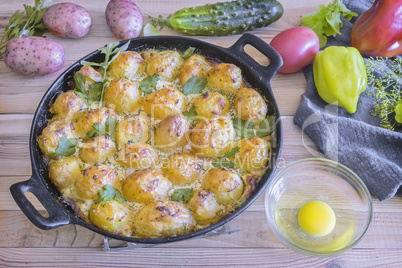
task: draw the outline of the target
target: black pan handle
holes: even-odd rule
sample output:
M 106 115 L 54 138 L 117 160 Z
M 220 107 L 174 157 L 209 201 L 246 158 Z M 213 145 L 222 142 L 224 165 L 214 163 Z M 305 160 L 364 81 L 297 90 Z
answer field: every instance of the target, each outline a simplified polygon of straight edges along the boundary
M 28 180 L 14 184 L 10 187 L 10 191 L 15 201 L 20 208 L 30 221 L 39 228 L 42 229 L 47 230 L 59 227 L 64 225 L 76 223 L 74 219 L 63 209 L 56 202 L 49 192 L 44 186 L 38 185 L 37 180 L 33 178 Z M 49 217 L 43 217 L 38 211 L 26 197 L 25 194 L 26 192 L 30 192 L 36 196 L 36 197 L 48 212 Z
M 236 56 L 240 57 L 243 62 L 245 62 L 253 68 L 266 76 L 260 78 L 267 83 L 270 83 L 272 79 L 276 74 L 281 67 L 283 63 L 282 59 L 278 52 L 267 43 L 258 37 L 252 34 L 245 33 L 229 48 Z M 268 58 L 270 63 L 266 66 L 263 66 L 258 63 L 244 51 L 244 48 L 247 44 L 252 46 Z

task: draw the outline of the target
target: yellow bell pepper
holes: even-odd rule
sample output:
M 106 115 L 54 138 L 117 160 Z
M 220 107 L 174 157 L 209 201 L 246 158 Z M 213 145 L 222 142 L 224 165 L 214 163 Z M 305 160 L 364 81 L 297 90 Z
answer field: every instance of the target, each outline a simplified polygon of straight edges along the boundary
M 317 53 L 314 61 L 313 68 L 314 80 L 318 93 L 323 100 L 330 104 L 335 104 L 344 108 L 347 112 L 351 114 L 356 112 L 358 100 L 360 95 L 365 89 L 367 85 L 367 79 L 366 70 L 363 59 L 359 51 L 353 47 L 331 46 Z

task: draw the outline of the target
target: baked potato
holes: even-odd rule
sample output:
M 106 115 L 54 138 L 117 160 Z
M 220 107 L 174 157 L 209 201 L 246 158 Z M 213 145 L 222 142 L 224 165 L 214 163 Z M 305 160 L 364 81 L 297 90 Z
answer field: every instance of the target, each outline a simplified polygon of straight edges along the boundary
M 50 162 L 49 167 L 49 177 L 54 184 L 60 189 L 64 189 L 69 187 L 74 184 L 76 178 L 80 175 L 82 162 L 80 158 L 71 156 L 72 157 L 64 157 Z
M 54 114 L 55 118 L 65 118 L 69 119 L 73 117 L 76 113 L 80 111 L 85 107 L 85 103 L 83 99 L 78 96 L 73 92 L 72 91 L 68 91 L 61 94 L 57 96 L 57 97 L 53 104 L 51 105 L 50 112 Z
M 186 99 L 183 93 L 182 93 L 176 89 L 170 88 L 162 88 L 148 95 L 143 102 L 143 108 L 146 113 L 152 118 L 156 120 L 161 120 L 165 119 L 168 115 L 173 114 L 180 114 L 183 110 L 186 104 Z
M 269 160 L 269 153 L 271 145 L 269 141 L 265 138 L 254 137 L 250 139 L 244 139 L 240 141 L 240 148 L 239 152 L 235 155 L 235 162 L 236 166 L 241 168 L 244 170 L 249 172 L 259 170 L 265 168 Z
M 186 117 L 180 114 L 171 114 L 165 118 L 165 119 L 158 123 L 154 131 L 154 142 L 155 148 L 164 151 L 172 150 L 185 145 L 188 143 L 187 135 L 190 129 L 190 124 L 187 120 Z
M 212 68 L 210 63 L 206 60 L 204 56 L 199 54 L 195 54 L 186 59 L 183 64 L 179 74 L 179 79 L 182 86 L 184 86 L 188 79 L 194 76 L 201 77 L 206 77 L 207 74 L 211 68 Z
M 208 86 L 215 90 L 219 90 L 227 94 L 236 93 L 241 87 L 243 83 L 243 79 L 241 71 L 236 65 L 227 63 L 219 63 L 210 70 L 207 75 Z
M 188 185 L 193 183 L 199 179 L 202 173 L 202 166 L 198 158 L 194 154 L 188 153 L 180 153 L 176 154 L 172 154 L 166 159 L 162 165 L 162 169 L 163 173 L 167 175 L 170 181 L 175 185 L 181 186 Z
M 88 132 L 95 130 L 94 124 L 101 124 L 104 128 L 106 122 L 109 118 L 116 119 L 116 112 L 112 109 L 104 107 L 100 107 L 95 109 L 89 110 L 82 113 L 77 113 L 73 120 L 74 124 L 74 131 L 77 137 L 82 139 L 86 138 Z
M 118 122 L 115 133 L 116 143 L 121 146 L 124 146 L 127 142 L 134 143 L 145 143 L 149 140 L 151 135 L 150 126 L 150 120 L 145 116 L 138 114 L 132 114 L 126 117 Z
M 44 155 L 48 157 L 53 157 L 59 145 L 60 141 L 64 138 L 68 139 L 75 138 L 73 131 L 73 125 L 70 121 L 62 120 L 54 120 L 49 125 L 44 128 L 41 134 L 38 138 L 38 143 L 39 147 Z
M 122 113 L 120 114 L 125 114 L 133 112 L 139 108 L 141 99 L 141 94 L 135 83 L 125 78 L 119 78 L 111 81 L 106 88 L 105 93 L 103 99 L 105 106 L 113 109 L 117 112 Z
M 230 109 L 230 105 L 229 101 L 226 97 L 222 95 L 217 92 L 206 92 L 195 98 L 194 103 L 195 109 L 197 116 L 207 118 L 211 118 L 213 117 L 226 115 Z
M 141 56 L 138 52 L 132 51 L 121 51 L 115 60 L 111 62 L 107 70 L 107 76 L 111 79 L 125 78 L 130 80 L 135 79 L 136 75 L 139 70 L 143 60 Z
M 157 152 L 153 146 L 149 144 L 145 143 L 127 143 L 124 147 L 120 152 L 119 157 L 119 163 L 124 166 L 129 168 L 136 169 L 143 169 L 153 167 L 156 165 L 159 157 Z
M 200 223 L 203 224 L 215 221 L 221 212 L 221 208 L 216 199 L 215 195 L 211 192 L 206 190 L 201 189 L 196 191 L 188 203 L 193 213 L 194 218 Z
M 255 90 L 251 88 L 243 88 L 239 91 L 238 91 L 234 99 L 234 107 L 236 115 L 243 120 L 247 120 L 251 121 L 254 125 L 258 125 L 261 121 L 265 119 L 267 112 L 267 104 L 259 93 Z
M 116 146 L 113 140 L 107 135 L 101 135 L 103 136 L 98 136 L 90 139 L 85 142 L 82 146 L 79 151 L 79 155 L 82 160 L 87 163 L 93 164 L 97 163 L 101 163 L 105 161 L 110 157 L 117 151 Z
M 180 52 L 171 50 L 165 50 L 167 51 L 162 51 L 158 52 L 153 50 L 151 56 L 145 58 L 145 70 L 146 74 L 150 76 L 154 74 L 158 74 L 167 81 L 171 81 L 175 78 L 178 73 L 180 67 L 182 66 L 183 60 Z

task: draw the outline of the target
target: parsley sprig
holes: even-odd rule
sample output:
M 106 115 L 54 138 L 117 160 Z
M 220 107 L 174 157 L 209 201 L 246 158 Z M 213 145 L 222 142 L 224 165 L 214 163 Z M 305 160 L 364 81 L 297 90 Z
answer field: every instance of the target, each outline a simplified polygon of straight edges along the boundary
M 94 130 L 87 132 L 86 136 L 88 140 L 89 139 L 97 136 L 108 135 L 109 135 L 111 138 L 114 133 L 116 128 L 116 119 L 112 117 L 108 117 L 105 123 L 105 125 L 104 127 L 101 123 L 97 123 L 93 124 Z
M 170 200 L 184 203 L 188 203 L 194 193 L 194 190 L 191 188 L 182 188 L 180 189 L 176 189 L 170 197 Z
M 245 138 L 264 137 L 270 135 L 274 130 L 274 118 L 273 116 L 269 116 L 263 120 L 258 126 L 254 126 L 251 121 L 245 120 L 243 120 L 239 118 L 234 118 L 233 121 L 233 125 L 236 133 L 241 139 Z
M 114 200 L 120 203 L 122 203 L 126 201 L 126 200 L 123 196 L 120 191 L 112 186 L 107 184 L 108 185 L 103 186 L 98 192 L 98 197 L 95 201 L 95 204 L 100 204 L 98 203 Z
M 75 93 L 80 97 L 86 99 L 94 101 L 98 101 L 101 99 L 103 84 L 102 79 L 100 78 L 90 77 L 96 82 L 94 83 L 93 83 L 88 86 L 88 91 L 86 88 L 86 78 L 82 73 L 78 72 L 77 71 L 74 75 L 74 79 L 75 85 L 76 90 L 71 90 Z
M 70 138 L 64 137 L 60 139 L 60 140 L 57 148 L 53 154 L 52 157 L 64 157 L 69 156 L 75 153 L 77 144 L 78 144 L 78 139 L 74 138 Z
M 18 10 L 10 17 L 8 26 L 5 30 L 5 32 L 0 42 L 0 59 L 2 59 L 4 55 L 6 46 L 8 41 L 15 37 L 24 36 L 43 36 L 44 31 L 47 29 L 43 21 L 43 14 L 47 8 L 43 6 L 50 0 L 35 0 L 35 4 L 33 7 L 28 5 L 24 4 L 24 13 Z
M 156 86 L 160 78 L 160 76 L 159 75 L 155 73 L 154 75 L 148 76 L 141 81 L 139 85 L 139 89 L 140 88 L 142 92 L 147 93 L 152 93 L 152 91 Z
M 230 151 L 224 155 L 219 158 L 215 160 L 211 163 L 214 167 L 219 168 L 223 168 L 223 167 L 231 169 L 237 168 L 236 167 L 233 161 L 232 161 L 229 159 L 233 157 L 240 151 L 240 147 L 236 146 Z
M 188 79 L 183 88 L 183 92 L 185 95 L 201 93 L 205 87 L 207 83 L 207 79 L 204 77 L 198 78 L 197 74 L 189 79 Z
M 190 111 L 183 111 L 182 114 L 186 117 L 187 121 L 191 123 L 192 126 L 195 126 L 196 124 L 194 120 L 192 119 L 197 116 L 196 109 L 195 111 L 196 107 L 194 105 L 188 110 Z

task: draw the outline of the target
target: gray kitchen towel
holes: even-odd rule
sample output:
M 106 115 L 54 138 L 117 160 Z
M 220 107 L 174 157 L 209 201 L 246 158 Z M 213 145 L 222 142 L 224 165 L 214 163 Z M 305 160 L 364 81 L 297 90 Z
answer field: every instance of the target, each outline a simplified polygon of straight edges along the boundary
M 301 99 L 301 103 L 294 116 L 294 123 L 301 127 L 304 132 L 308 134 L 319 148 L 320 153 L 306 146 L 307 150 L 311 152 L 313 156 L 329 158 L 345 165 L 355 172 L 364 182 L 371 193 L 381 201 L 391 198 L 396 194 L 402 194 L 400 187 L 402 183 L 402 133 L 385 129 L 380 126 L 380 119 L 369 114 L 375 100 L 364 91 L 360 96 L 356 113 L 352 114 L 347 113 L 344 109 L 334 105 L 329 105 L 320 98 L 315 87 L 311 63 L 304 71 L 307 81 L 307 88 Z M 350 32 L 356 17 L 350 21 L 343 19 L 342 35 L 328 38 L 327 46 L 350 46 Z M 351 10 L 359 14 L 370 8 L 374 1 L 354 0 L 344 0 L 343 3 Z M 371 59 L 365 58 L 365 62 Z M 383 68 L 387 68 L 384 64 Z

